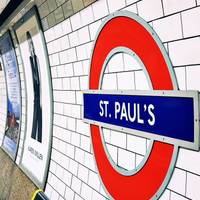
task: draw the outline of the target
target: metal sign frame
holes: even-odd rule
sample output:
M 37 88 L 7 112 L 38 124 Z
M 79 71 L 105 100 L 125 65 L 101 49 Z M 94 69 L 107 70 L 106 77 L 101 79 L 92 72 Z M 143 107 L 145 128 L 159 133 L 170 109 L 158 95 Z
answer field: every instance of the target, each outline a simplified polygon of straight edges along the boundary
M 3 142 L 5 138 L 5 134 L 4 134 L 2 142 L 2 147 L 5 152 L 10 156 L 13 161 L 15 161 L 17 156 L 19 145 L 21 132 L 22 116 L 22 102 L 21 97 L 22 99 L 21 88 L 21 84 L 19 68 L 16 54 L 12 38 L 10 31 L 9 29 L 8 31 L 3 34 L 0 38 L 0 41 L 4 39 L 4 37 L 8 36 L 10 38 L 12 45 L 12 50 L 14 54 L 16 62 L 16 69 L 18 76 L 19 92 L 19 96 L 20 100 L 19 103 L 20 109 L 19 128 L 18 133 L 18 137 L 16 145 L 17 146 L 16 148 L 15 155 L 13 155 L 4 147 Z M 7 107 L 6 114 L 8 111 L 8 87 L 7 83 L 6 74 L 5 64 L 3 58 L 2 59 L 3 69 L 5 77 L 6 93 L 7 102 L 6 109 Z M 7 125 L 7 116 L 5 124 L 6 122 L 5 128 Z
M 132 134 L 137 136 L 155 140 L 158 141 L 164 142 L 175 145 L 185 148 L 194 150 L 198 151 L 200 147 L 200 137 L 199 133 L 200 129 L 199 125 L 199 92 L 197 91 L 182 91 L 178 90 L 174 91 L 167 90 L 145 91 L 139 90 L 131 91 L 123 91 L 119 90 L 115 91 L 107 90 L 88 90 L 83 93 L 84 94 L 110 94 L 115 95 L 120 94 L 118 95 L 142 96 L 155 96 L 176 97 L 186 97 L 191 98 L 193 99 L 194 113 L 194 142 L 189 142 L 169 137 L 159 135 L 143 131 L 137 130 L 132 129 L 119 126 L 101 122 L 84 118 L 84 112 L 82 115 L 83 121 L 87 123 L 97 125 L 115 130 L 119 130 L 123 132 Z

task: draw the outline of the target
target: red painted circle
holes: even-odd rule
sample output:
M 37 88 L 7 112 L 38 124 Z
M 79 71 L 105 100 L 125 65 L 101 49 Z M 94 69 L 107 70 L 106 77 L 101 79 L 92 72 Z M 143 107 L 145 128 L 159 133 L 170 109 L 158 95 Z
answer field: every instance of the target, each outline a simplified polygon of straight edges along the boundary
M 107 22 L 102 29 L 96 41 L 91 61 L 90 77 L 89 84 L 89 89 L 99 89 L 100 76 L 101 76 L 103 64 L 107 56 L 111 50 L 117 47 L 127 47 L 137 54 L 144 64 L 151 80 L 154 89 L 157 90 L 161 89 L 164 90 L 172 90 L 173 86 L 168 67 L 161 51 L 158 45 L 155 41 L 150 33 L 146 30 L 147 29 L 135 20 L 131 18 L 123 16 L 118 16 Z M 129 176 L 124 176 L 116 171 L 112 166 L 106 155 L 101 138 L 101 132 L 99 126 L 91 125 L 91 135 L 95 158 L 100 176 L 107 190 L 114 199 L 119 200 L 135 199 L 136 200 L 150 200 L 158 191 L 166 177 L 172 160 L 174 146 L 160 142 L 154 142 L 151 152 L 146 163 L 140 171 L 133 175 Z

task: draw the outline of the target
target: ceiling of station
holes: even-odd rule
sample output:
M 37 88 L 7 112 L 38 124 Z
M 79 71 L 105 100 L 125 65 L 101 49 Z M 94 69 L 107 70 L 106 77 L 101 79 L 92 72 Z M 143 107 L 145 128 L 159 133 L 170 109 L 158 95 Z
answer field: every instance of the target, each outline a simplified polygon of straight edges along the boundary
M 0 14 L 9 2 L 11 0 L 0 0 Z

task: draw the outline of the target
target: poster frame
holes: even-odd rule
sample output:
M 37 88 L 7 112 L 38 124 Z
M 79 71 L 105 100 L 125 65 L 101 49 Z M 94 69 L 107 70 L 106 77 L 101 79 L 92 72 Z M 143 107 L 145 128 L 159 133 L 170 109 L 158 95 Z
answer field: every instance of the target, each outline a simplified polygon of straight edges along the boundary
M 21 80 L 20 75 L 19 66 L 16 53 L 14 44 L 13 39 L 11 33 L 12 32 L 8 29 L 0 38 L 0 43 L 5 37 L 9 37 L 11 42 L 13 54 L 14 54 L 16 63 L 16 70 L 18 77 L 19 95 L 19 103 L 20 111 L 19 126 L 18 139 L 17 137 L 16 150 L 14 155 L 13 155 L 9 152 L 7 148 L 5 148 L 3 144 L 5 137 L 5 132 L 3 137 L 1 146 L 2 148 L 9 156 L 15 163 L 19 147 L 20 138 L 21 134 L 22 116 L 22 101 L 21 84 Z M 8 87 L 6 75 L 5 64 L 3 58 L 1 58 L 3 67 L 2 65 L 2 67 L 4 72 L 5 79 L 6 91 L 6 101 L 7 99 L 6 108 L 6 113 L 8 113 Z M 6 117 L 5 125 L 5 129 L 6 131 L 7 123 L 7 119 Z M 6 114 L 7 116 L 8 118 L 8 114 Z
M 6 76 L 3 63 L 1 56 L 0 59 L 0 63 L 2 63 L 2 67 L 1 65 L 4 77 L 5 85 L 5 91 L 6 91 L 5 95 L 5 99 L 6 103 L 5 102 L 6 106 L 5 108 L 6 118 L 7 116 L 8 109 L 7 100 L 8 98 L 7 91 Z M 3 147 L 4 134 L 1 141 L 0 147 L 4 150 Z M 5 120 L 4 125 L 4 132 L 5 132 L 7 124 L 7 120 Z
M 46 164 L 44 172 L 44 177 L 42 182 L 39 181 L 36 176 L 23 165 L 22 162 L 24 152 L 25 142 L 27 135 L 26 131 L 27 123 L 27 118 L 25 124 L 25 129 L 24 140 L 22 148 L 22 152 L 19 164 L 20 169 L 33 181 L 35 185 L 44 190 L 47 182 L 48 174 L 51 159 L 51 152 L 53 133 L 53 96 L 52 89 L 53 91 L 51 76 L 51 70 L 47 70 L 50 72 L 47 74 L 48 78 L 49 86 L 50 106 L 50 122 L 49 126 L 50 132 L 48 142 L 49 143 L 48 147 L 47 158 Z M 19 41 L 17 35 L 16 30 L 25 23 L 32 17 L 35 16 L 39 30 L 39 33 L 41 33 L 41 38 L 44 49 L 45 59 L 47 64 L 50 68 L 50 64 L 48 56 L 48 52 L 45 40 L 44 33 L 40 19 L 38 10 L 35 4 L 30 10 L 25 13 L 13 26 L 14 33 L 16 38 L 20 54 L 21 56 L 21 50 L 19 45 Z M 27 96 L 26 78 L 25 80 L 24 78 L 25 88 L 25 95 Z M 26 112 L 27 114 L 27 97 L 26 100 Z M 22 58 L 22 64 L 24 70 L 24 63 Z

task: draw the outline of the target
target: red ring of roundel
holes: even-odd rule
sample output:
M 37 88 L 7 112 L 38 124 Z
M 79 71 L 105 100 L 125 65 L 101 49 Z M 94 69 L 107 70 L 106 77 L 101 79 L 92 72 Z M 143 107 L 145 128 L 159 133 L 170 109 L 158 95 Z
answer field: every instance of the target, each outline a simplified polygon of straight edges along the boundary
M 91 61 L 90 77 L 89 84 L 89 89 L 93 90 L 95 89 L 99 89 L 101 73 L 104 62 L 107 56 L 111 50 L 117 47 L 125 47 L 130 49 L 138 55 L 142 62 L 143 62 L 152 83 L 154 90 L 173 90 L 173 86 L 168 67 L 163 55 L 158 45 L 150 33 L 145 27 L 135 20 L 126 16 L 116 16 L 110 20 L 104 25 L 99 34 L 95 44 Z M 130 176 L 125 176 L 117 172 L 112 166 L 107 157 L 102 143 L 100 127 L 95 125 L 90 125 L 91 131 L 91 136 L 94 154 L 98 170 L 102 181 L 106 189 L 113 198 L 117 200 L 133 199 L 142 200 L 150 200 L 158 191 L 166 177 L 172 161 L 174 146 L 160 142 L 154 142 L 153 145 L 152 150 L 145 164 L 140 171 Z

